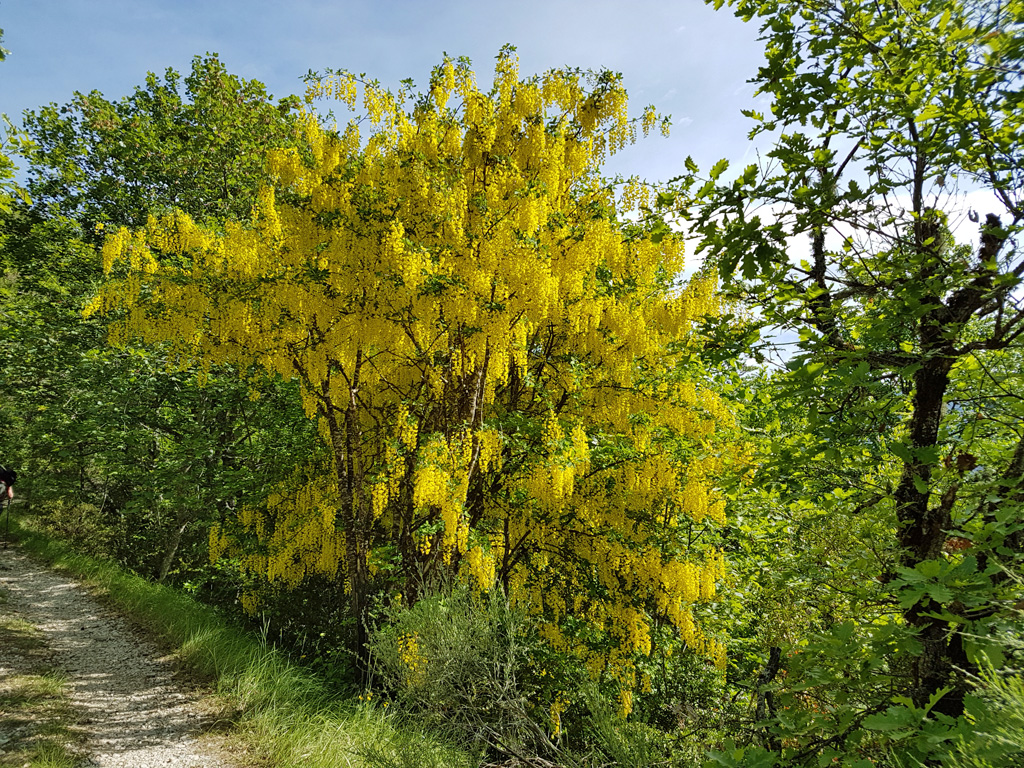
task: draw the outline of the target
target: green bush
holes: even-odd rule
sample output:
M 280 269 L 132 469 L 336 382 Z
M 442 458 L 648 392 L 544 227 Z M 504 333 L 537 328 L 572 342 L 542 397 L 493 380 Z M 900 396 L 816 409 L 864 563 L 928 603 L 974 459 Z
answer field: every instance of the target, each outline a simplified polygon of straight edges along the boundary
M 370 646 L 377 686 L 404 711 L 412 714 L 427 727 L 476 752 L 493 751 L 511 755 L 553 755 L 560 750 L 550 739 L 547 726 L 537 723 L 538 688 L 530 682 L 535 635 L 525 616 L 500 597 L 484 600 L 462 589 L 446 594 L 434 594 L 407 608 L 397 605 L 382 610 L 380 626 L 371 633 Z
M 378 625 L 370 637 L 375 689 L 363 695 L 373 701 L 381 696 L 416 724 L 403 730 L 406 735 L 418 727 L 457 746 L 483 764 L 557 765 L 569 768 L 611 767 L 633 768 L 698 766 L 704 759 L 696 740 L 685 738 L 675 721 L 669 728 L 638 718 L 626 720 L 619 715 L 612 684 L 608 690 L 539 641 L 534 623 L 498 593 L 487 598 L 459 589 L 430 595 L 409 608 L 396 603 L 378 612 Z M 370 764 L 384 768 L 417 765 L 416 758 L 426 759 L 416 740 L 408 738 L 360 753 Z M 703 677 L 684 663 L 671 685 L 688 687 L 680 680 Z M 694 706 L 708 705 L 694 700 Z
M 1018 620 L 1009 632 L 1004 633 L 997 644 L 989 649 L 978 659 L 981 669 L 974 692 L 966 701 L 966 712 L 949 755 L 942 761 L 952 768 L 1024 768 L 1024 673 L 1020 664 L 1024 659 L 1024 622 Z

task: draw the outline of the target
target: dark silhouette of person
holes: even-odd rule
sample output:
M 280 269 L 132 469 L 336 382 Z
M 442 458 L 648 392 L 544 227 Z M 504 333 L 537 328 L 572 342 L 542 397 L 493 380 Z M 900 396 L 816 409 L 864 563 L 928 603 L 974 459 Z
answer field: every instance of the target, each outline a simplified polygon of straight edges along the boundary
M 14 491 L 13 489 L 17 479 L 17 473 L 13 470 L 0 465 L 0 482 L 5 487 L 3 492 L 9 500 L 14 498 Z

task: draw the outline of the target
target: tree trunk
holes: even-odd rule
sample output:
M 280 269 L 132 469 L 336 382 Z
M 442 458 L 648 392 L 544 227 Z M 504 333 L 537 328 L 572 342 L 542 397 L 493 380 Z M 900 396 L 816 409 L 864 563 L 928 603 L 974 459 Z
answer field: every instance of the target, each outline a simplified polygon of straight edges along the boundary
M 362 492 L 362 475 L 360 458 L 358 454 L 360 443 L 358 420 L 358 374 L 360 357 L 357 353 L 355 372 L 349 384 L 349 400 L 344 409 L 344 422 L 339 422 L 337 409 L 329 393 L 329 385 L 325 382 L 322 398 L 324 415 L 327 421 L 335 464 L 345 541 L 346 576 L 348 580 L 351 616 L 354 622 L 351 650 L 359 676 L 364 679 L 368 671 L 366 615 L 368 607 L 369 579 L 368 575 L 369 523 Z
M 168 573 L 172 566 L 184 532 L 191 521 L 189 517 L 182 521 L 182 516 L 180 512 L 177 516 L 177 524 L 172 531 L 171 537 L 167 544 L 161 563 L 157 580 L 158 583 L 164 583 Z
M 897 515 L 900 525 L 899 540 L 902 550 L 901 565 L 912 570 L 918 563 L 939 558 L 951 525 L 950 504 L 929 505 L 932 488 L 932 465 L 921 458 L 919 450 L 937 447 L 944 399 L 948 387 L 952 358 L 926 347 L 924 354 L 925 361 L 914 377 L 915 388 L 910 426 L 910 450 L 916 453 L 904 466 L 901 479 L 895 493 Z M 930 615 L 937 612 L 929 599 L 923 597 L 903 612 L 905 621 L 917 630 L 923 651 L 913 659 L 912 667 L 914 679 L 911 694 L 916 707 L 926 706 L 933 695 L 952 686 L 933 709 L 956 718 L 963 713 L 965 687 L 955 669 L 966 661 L 959 638 L 952 636 L 948 622 Z

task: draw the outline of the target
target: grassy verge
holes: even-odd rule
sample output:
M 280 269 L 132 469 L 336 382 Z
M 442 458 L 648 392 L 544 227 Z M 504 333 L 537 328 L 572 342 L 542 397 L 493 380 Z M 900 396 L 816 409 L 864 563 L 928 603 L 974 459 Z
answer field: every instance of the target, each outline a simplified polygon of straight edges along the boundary
M 402 728 L 380 707 L 335 699 L 323 682 L 256 638 L 228 624 L 216 611 L 177 591 L 126 573 L 112 563 L 81 555 L 37 529 L 29 522 L 12 515 L 12 534 L 22 550 L 75 577 L 108 599 L 130 620 L 141 626 L 160 644 L 176 654 L 186 669 L 212 682 L 226 709 L 233 713 L 234 732 L 260 764 L 282 768 L 376 768 L 403 763 L 393 757 L 409 739 L 422 740 L 424 765 L 465 765 L 465 760 Z
M 74 748 L 81 738 L 73 730 L 76 715 L 66 700 L 64 678 L 50 665 L 50 652 L 40 632 L 30 623 L 12 614 L 6 603 L 6 595 L 0 590 L 0 660 L 4 666 L 19 671 L 0 680 L 0 768 L 72 768 L 79 762 Z

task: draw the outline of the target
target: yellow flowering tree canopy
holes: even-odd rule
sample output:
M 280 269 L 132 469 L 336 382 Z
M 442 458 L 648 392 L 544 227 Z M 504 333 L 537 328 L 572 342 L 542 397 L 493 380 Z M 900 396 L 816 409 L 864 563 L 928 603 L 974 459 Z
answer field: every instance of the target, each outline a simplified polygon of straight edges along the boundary
M 690 606 L 711 597 L 724 570 L 720 554 L 691 548 L 700 523 L 723 520 L 723 502 L 713 487 L 730 453 L 718 434 L 732 422 L 715 393 L 680 374 L 679 357 L 694 323 L 718 309 L 712 281 L 677 282 L 684 265 L 681 238 L 628 223 L 644 201 L 646 186 L 629 180 L 618 195 L 597 175 L 602 161 L 659 120 L 651 108 L 636 122 L 627 118 L 627 97 L 617 74 L 557 70 L 524 80 L 508 48 L 498 57 L 493 88 L 482 92 L 467 62 L 447 60 L 434 70 L 426 94 L 392 93 L 343 71 L 311 81 L 310 100 L 331 95 L 364 114 L 341 129 L 325 129 L 311 112 L 303 123 L 302 149 L 277 150 L 267 159 L 278 184 L 262 189 L 251 218 L 216 231 L 199 226 L 182 213 L 151 219 L 142 231 L 118 231 L 105 242 L 104 265 L 110 277 L 89 310 L 114 314 L 110 337 L 169 343 L 183 361 L 234 365 L 300 381 L 306 413 L 319 423 L 329 461 L 296 470 L 296 481 L 210 536 L 213 555 L 234 547 L 251 574 L 294 587 L 309 573 L 346 580 L 357 613 L 380 566 L 412 600 L 422 574 L 447 569 L 486 591 L 497 584 L 536 615 L 551 643 L 630 683 L 630 658 L 650 651 L 652 616 L 667 619 L 691 646 L 722 660 L 723 649 L 696 628 Z

